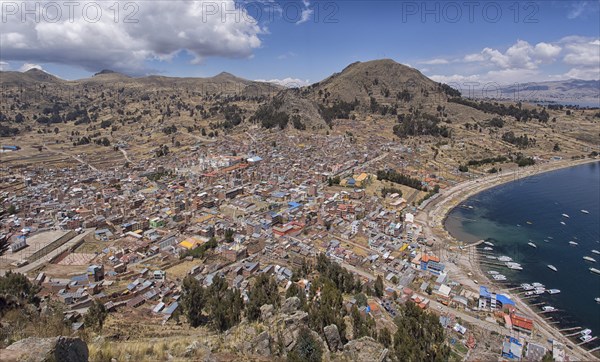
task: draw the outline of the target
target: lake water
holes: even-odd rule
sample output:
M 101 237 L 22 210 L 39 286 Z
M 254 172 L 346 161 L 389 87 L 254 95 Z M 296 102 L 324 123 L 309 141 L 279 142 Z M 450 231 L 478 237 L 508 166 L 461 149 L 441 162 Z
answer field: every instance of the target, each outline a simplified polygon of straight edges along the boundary
M 545 303 L 561 310 L 545 316 L 552 316 L 552 321 L 559 321 L 562 328 L 581 326 L 592 329 L 594 335 L 600 336 L 600 305 L 595 300 L 600 294 L 600 276 L 589 271 L 590 266 L 600 270 L 600 255 L 591 252 L 600 249 L 600 162 L 596 162 L 541 174 L 495 187 L 472 197 L 450 212 L 446 221 L 446 228 L 458 240 L 472 242 L 482 239 L 489 239 L 495 246 L 491 256 L 507 255 L 524 267 L 523 271 L 512 271 L 505 267 L 492 266 L 482 263 L 483 271 L 496 270 L 507 276 L 510 286 L 517 286 L 522 283 L 540 282 L 548 288 L 560 289 L 562 293 L 551 295 L 544 293 L 541 297 L 530 300 L 530 304 Z M 584 255 L 597 259 L 596 263 L 584 261 Z M 599 338 L 586 347 L 600 345 Z M 548 264 L 554 265 L 559 271 L 555 272 L 548 268 Z M 569 241 L 577 242 L 577 246 L 570 245 Z M 534 242 L 537 248 L 527 245 Z M 582 213 L 581 209 L 587 210 L 589 214 Z M 487 245 L 480 245 L 479 250 Z

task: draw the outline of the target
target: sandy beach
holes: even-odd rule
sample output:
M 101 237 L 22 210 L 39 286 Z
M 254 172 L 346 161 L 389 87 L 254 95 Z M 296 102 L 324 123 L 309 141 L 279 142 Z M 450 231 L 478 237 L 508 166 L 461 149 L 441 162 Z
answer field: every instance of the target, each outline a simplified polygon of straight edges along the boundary
M 567 352 L 577 360 L 598 360 L 598 358 L 562 335 L 558 328 L 551 325 L 537 313 L 533 311 L 525 301 L 513 292 L 490 280 L 481 270 L 478 256 L 473 243 L 469 244 L 455 239 L 445 228 L 444 223 L 449 212 L 465 200 L 474 195 L 490 188 L 509 182 L 518 181 L 530 176 L 561 169 L 599 161 L 598 159 L 585 159 L 583 160 L 568 160 L 552 161 L 529 167 L 507 171 L 464 182 L 442 191 L 427 204 L 423 206 L 416 218 L 424 227 L 425 236 L 433 240 L 441 255 L 444 259 L 454 261 L 447 263 L 447 268 L 453 279 L 458 281 L 474 290 L 478 290 L 479 286 L 475 280 L 488 285 L 494 285 L 498 292 L 508 295 L 515 301 L 517 308 L 530 316 L 535 321 L 536 331 L 531 337 L 526 337 L 527 340 L 541 340 L 535 336 L 540 334 L 543 340 L 554 339 L 572 348 Z

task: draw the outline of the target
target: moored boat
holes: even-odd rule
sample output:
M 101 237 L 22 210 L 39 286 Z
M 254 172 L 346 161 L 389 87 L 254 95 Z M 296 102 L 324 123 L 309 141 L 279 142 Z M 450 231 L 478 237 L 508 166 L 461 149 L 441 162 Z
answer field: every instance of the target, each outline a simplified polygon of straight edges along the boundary
M 529 242 L 528 245 L 534 248 L 538 248 L 537 247 L 533 242 Z
M 573 241 L 569 241 L 569 244 L 572 246 L 577 246 L 578 244 L 578 243 Z
M 557 272 L 557 268 L 555 266 L 551 265 L 547 265 L 548 268 L 556 272 Z
M 494 244 L 488 241 L 485 241 L 484 244 L 485 244 L 492 247 L 494 246 Z
M 585 214 L 589 214 L 589 211 L 583 209 L 579 211 L 581 211 L 581 212 Z
M 513 259 L 507 256 L 501 256 L 497 258 L 499 261 L 504 262 L 511 262 L 512 260 Z
M 597 261 L 593 258 L 588 256 L 584 256 L 583 259 L 589 262 L 591 262 L 595 263 Z
M 566 218 L 570 218 L 571 217 L 567 214 L 563 213 L 562 216 Z
M 600 255 L 600 251 L 594 249 L 590 251 L 592 252 L 592 253 Z
M 557 309 L 552 306 L 546 305 L 548 306 L 543 306 L 542 309 L 544 312 L 549 312 L 554 311 Z
M 548 289 L 550 290 L 545 290 L 550 294 L 557 294 L 561 292 L 559 289 Z
M 600 270 L 599 270 L 595 268 L 589 268 L 589 269 L 592 273 L 599 274 L 600 274 Z

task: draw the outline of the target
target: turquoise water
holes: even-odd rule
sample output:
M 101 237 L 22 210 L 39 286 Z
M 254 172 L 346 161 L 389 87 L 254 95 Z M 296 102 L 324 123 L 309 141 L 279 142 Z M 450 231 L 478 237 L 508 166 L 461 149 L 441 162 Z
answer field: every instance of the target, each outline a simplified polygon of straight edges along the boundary
M 509 286 L 517 286 L 522 283 L 540 282 L 548 288 L 560 289 L 562 293 L 551 295 L 545 293 L 540 297 L 530 300 L 530 304 L 542 303 L 559 308 L 559 312 L 547 314 L 563 328 L 581 326 L 592 329 L 594 335 L 600 335 L 600 305 L 594 299 L 600 296 L 600 276 L 589 271 L 590 266 L 600 270 L 600 255 L 592 253 L 591 249 L 600 250 L 600 161 L 542 174 L 502 185 L 475 195 L 450 212 L 446 221 L 446 227 L 456 239 L 471 242 L 486 238 L 495 245 L 490 255 L 507 255 L 524 267 L 523 271 L 512 271 L 506 268 L 482 263 L 483 270 L 496 270 L 507 276 Z M 589 256 L 597 260 L 595 264 L 583 260 L 583 256 Z M 548 264 L 554 265 L 559 271 L 555 272 L 548 268 Z M 588 347 L 600 345 L 597 340 L 587 345 Z M 570 246 L 569 241 L 577 242 L 578 246 Z M 534 243 L 538 248 L 529 247 L 528 242 Z M 588 210 L 589 214 L 581 213 L 581 209 Z

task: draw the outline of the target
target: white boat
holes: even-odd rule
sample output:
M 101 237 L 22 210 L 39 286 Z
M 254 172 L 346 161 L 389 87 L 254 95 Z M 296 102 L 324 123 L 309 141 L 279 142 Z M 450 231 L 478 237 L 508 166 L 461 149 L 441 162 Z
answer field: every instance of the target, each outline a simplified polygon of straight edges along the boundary
M 546 287 L 543 284 L 536 282 L 530 284 L 535 288 L 541 288 Z
M 582 342 L 586 342 L 590 341 L 593 337 L 590 335 L 584 335 L 579 338 Z
M 595 300 L 597 303 L 600 303 L 600 297 L 596 297 Z
M 591 335 L 592 331 L 591 329 L 585 329 L 579 332 L 581 333 L 579 334 L 584 335 Z
M 554 238 L 552 236 L 548 236 L 548 239 L 552 240 Z
M 528 290 L 528 288 L 532 288 L 532 286 L 528 283 L 523 283 L 519 285 L 521 286 L 520 287 L 526 290 Z
M 529 241 L 528 245 L 534 248 L 538 248 L 537 247 L 534 243 L 530 242 Z
M 571 217 L 567 214 L 563 213 L 562 216 L 566 218 L 570 218 Z
M 595 250 L 591 250 L 592 253 L 600 255 L 600 251 L 593 249 Z
M 550 241 L 548 239 L 544 239 L 544 242 L 548 243 Z
M 561 221 L 560 223 L 563 225 L 565 225 L 567 224 Z
M 589 268 L 590 271 L 597 274 L 600 274 L 600 270 L 599 270 L 595 268 Z
M 500 281 L 504 281 L 507 280 L 506 276 L 502 275 L 503 274 L 499 274 L 497 275 L 493 275 L 493 279 Z
M 532 291 L 528 291 L 524 294 L 527 296 L 531 296 L 534 295 L 534 292 Z
M 597 261 L 593 258 L 588 256 L 584 256 L 583 259 L 587 261 L 595 263 Z
M 491 251 L 494 249 L 491 247 L 484 247 L 483 250 L 487 251 Z
M 543 306 L 542 309 L 545 312 L 551 312 L 556 310 L 557 309 L 551 306 Z
M 507 256 L 501 256 L 497 258 L 499 261 L 504 262 L 511 262 L 512 260 L 513 259 Z
M 488 274 L 493 275 L 498 275 L 499 273 L 500 272 L 496 271 L 490 270 L 492 271 L 488 271 Z
M 557 268 L 555 266 L 551 265 L 547 265 L 548 268 L 556 272 L 557 272 Z
M 569 244 L 573 246 L 577 246 L 578 244 L 578 243 L 573 241 L 569 241 Z
M 581 211 L 581 212 L 585 214 L 589 214 L 589 211 L 583 209 L 579 211 Z
M 545 288 L 536 288 L 534 291 L 534 293 L 540 295 L 538 294 L 543 294 L 545 292 Z
M 492 247 L 494 246 L 494 244 L 488 241 L 485 241 L 484 244 L 485 244 Z
M 557 294 L 561 292 L 559 289 L 550 289 L 546 291 L 550 294 Z
M 497 257 L 488 255 L 486 255 L 486 258 L 495 260 L 496 258 L 497 260 Z
M 516 270 L 523 270 L 521 264 L 513 262 L 506 262 L 505 264 L 509 269 Z

